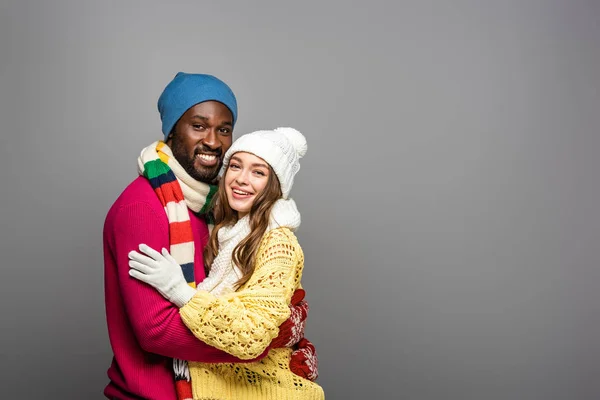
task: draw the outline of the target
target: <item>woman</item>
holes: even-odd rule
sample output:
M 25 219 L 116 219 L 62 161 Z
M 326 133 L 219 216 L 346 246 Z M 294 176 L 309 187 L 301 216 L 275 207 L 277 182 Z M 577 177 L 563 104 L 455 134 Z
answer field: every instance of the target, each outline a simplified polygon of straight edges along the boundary
M 180 316 L 191 332 L 202 341 L 242 359 L 253 359 L 263 354 L 278 333 L 278 326 L 290 316 L 289 306 L 294 290 L 302 287 L 300 283 L 303 267 L 303 253 L 293 232 L 300 225 L 300 215 L 293 200 L 289 196 L 294 177 L 300 168 L 299 160 L 307 152 L 306 140 L 301 133 L 291 128 L 279 128 L 273 131 L 258 131 L 240 137 L 224 156 L 224 175 L 220 181 L 213 209 L 215 225 L 204 255 L 208 276 L 196 289 L 186 284 L 181 268 L 165 249 L 160 253 L 141 244 L 140 252 L 130 252 L 130 275 L 151 285 L 180 308 Z M 231 364 L 210 364 L 190 362 L 189 367 L 194 399 L 324 399 L 324 393 L 320 386 L 291 372 L 289 366 L 292 349 L 287 348 L 269 349 L 267 355 L 258 362 Z

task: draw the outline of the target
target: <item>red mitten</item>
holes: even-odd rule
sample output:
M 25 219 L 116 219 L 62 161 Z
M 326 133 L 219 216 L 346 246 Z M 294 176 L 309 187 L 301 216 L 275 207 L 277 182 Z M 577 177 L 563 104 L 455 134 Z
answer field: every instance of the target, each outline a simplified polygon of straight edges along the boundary
M 290 363 L 290 370 L 297 375 L 309 380 L 314 381 L 318 376 L 318 360 L 315 347 L 312 343 L 305 338 L 303 338 L 298 342 L 296 350 L 292 353 Z
M 297 289 L 293 295 L 290 308 L 291 308 L 291 316 L 281 325 L 279 334 L 272 342 L 271 347 L 274 348 L 291 347 L 300 341 L 300 340 L 304 335 L 305 322 L 309 310 L 308 303 L 303 300 L 306 292 L 302 289 Z
M 304 301 L 305 294 L 305 290 L 303 289 L 296 289 L 293 294 L 291 300 L 291 305 L 295 305 L 299 304 L 303 299 Z

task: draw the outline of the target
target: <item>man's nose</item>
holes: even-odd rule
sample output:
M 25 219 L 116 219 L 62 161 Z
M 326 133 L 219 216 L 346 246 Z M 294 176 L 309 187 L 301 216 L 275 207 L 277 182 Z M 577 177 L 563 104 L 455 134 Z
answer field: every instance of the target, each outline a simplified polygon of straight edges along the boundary
M 217 131 L 213 129 L 209 129 L 206 134 L 202 141 L 204 145 L 212 149 L 216 149 L 220 147 L 221 145 L 220 141 L 218 140 Z

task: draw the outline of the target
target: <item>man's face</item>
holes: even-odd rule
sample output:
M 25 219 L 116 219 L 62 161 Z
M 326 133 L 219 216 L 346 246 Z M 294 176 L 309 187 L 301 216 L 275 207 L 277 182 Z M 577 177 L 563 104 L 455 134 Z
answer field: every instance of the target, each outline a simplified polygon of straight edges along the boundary
M 175 158 L 192 178 L 207 183 L 212 183 L 218 174 L 221 167 L 224 154 L 230 147 L 232 143 L 233 119 L 230 110 L 220 102 L 208 101 L 197 104 L 186 111 L 176 124 L 166 143 L 171 149 Z

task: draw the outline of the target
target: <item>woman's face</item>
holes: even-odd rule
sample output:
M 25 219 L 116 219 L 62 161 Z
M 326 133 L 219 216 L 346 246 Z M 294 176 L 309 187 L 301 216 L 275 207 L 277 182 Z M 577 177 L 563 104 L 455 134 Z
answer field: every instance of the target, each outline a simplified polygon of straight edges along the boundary
M 261 158 L 246 152 L 236 152 L 231 158 L 224 177 L 226 194 L 230 207 L 234 210 L 238 212 L 238 217 L 241 218 L 248 214 L 255 200 L 267 185 L 270 169 L 267 163 Z

